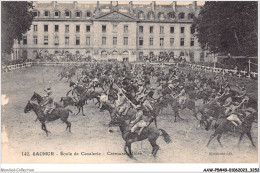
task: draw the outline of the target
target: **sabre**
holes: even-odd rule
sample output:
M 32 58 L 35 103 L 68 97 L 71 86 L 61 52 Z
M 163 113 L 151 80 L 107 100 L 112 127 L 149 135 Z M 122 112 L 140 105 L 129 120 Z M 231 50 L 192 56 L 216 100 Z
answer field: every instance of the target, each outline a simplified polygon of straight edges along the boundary
M 132 106 L 136 108 L 136 105 L 131 102 L 126 95 L 122 92 L 122 93 L 130 103 Z M 120 88 L 116 83 L 114 83 L 116 86 L 117 87 L 123 91 L 124 90 L 125 92 L 125 90 Z

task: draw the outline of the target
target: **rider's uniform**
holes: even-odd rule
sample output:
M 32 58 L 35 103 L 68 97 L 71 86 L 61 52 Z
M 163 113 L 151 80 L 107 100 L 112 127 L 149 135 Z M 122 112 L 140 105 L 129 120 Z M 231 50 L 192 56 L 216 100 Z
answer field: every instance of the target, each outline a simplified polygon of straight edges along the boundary
M 54 101 L 53 92 L 51 90 L 47 90 L 47 94 L 44 99 L 43 104 L 41 106 L 45 107 L 44 110 L 44 114 L 46 115 L 47 113 L 51 113 L 51 111 L 55 108 Z
M 119 91 L 118 94 L 118 100 L 116 100 L 116 103 L 117 111 L 119 115 L 126 115 L 127 112 L 129 108 L 129 104 L 127 100 L 127 99 L 124 94 L 121 94 L 123 93 Z
M 136 119 L 132 121 L 131 120 L 131 124 L 135 124 L 134 125 L 131 129 L 131 131 L 132 133 L 139 128 L 141 128 L 138 134 L 139 135 L 140 135 L 143 129 L 148 126 L 150 121 L 151 121 L 151 118 L 147 116 L 144 116 L 143 111 L 141 107 L 142 106 L 137 106 L 137 110 L 138 110 L 136 114 Z

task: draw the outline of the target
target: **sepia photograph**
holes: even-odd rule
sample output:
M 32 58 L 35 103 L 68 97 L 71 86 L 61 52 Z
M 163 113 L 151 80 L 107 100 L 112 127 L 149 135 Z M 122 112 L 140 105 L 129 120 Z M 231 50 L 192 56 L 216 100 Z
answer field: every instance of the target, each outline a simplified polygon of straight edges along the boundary
M 75 163 L 87 164 L 122 163 L 169 163 L 173 164 L 186 163 L 193 164 L 226 163 L 238 163 L 238 168 L 228 169 L 228 166 L 211 170 L 203 169 L 199 171 L 210 172 L 222 171 L 229 172 L 259 172 L 259 167 L 244 168 L 238 169 L 241 163 L 258 163 L 258 1 L 50 1 L 1 1 L 1 163 L 35 164 L 44 163 L 48 164 Z M 9 168 L 0 168 L 4 172 L 9 172 Z M 29 169 L 15 171 L 35 172 Z

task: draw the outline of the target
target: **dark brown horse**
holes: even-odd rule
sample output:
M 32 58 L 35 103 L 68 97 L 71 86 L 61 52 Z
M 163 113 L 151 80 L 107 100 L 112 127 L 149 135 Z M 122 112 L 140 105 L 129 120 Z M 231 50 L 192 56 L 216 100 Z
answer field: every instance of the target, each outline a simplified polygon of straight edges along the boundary
M 131 144 L 138 141 L 142 141 L 146 139 L 149 141 L 153 149 L 152 150 L 152 155 L 155 157 L 159 149 L 159 147 L 156 142 L 159 136 L 163 136 L 163 138 L 166 143 L 170 143 L 171 141 L 169 134 L 164 130 L 162 129 L 158 129 L 155 127 L 151 127 L 149 126 L 144 128 L 141 134 L 139 135 L 136 133 L 131 133 L 130 130 L 132 127 L 132 125 L 127 124 L 125 120 L 121 119 L 122 120 L 117 119 L 117 122 L 114 122 L 110 123 L 110 126 L 119 126 L 120 130 L 122 134 L 122 138 L 126 141 L 125 142 L 124 150 L 128 157 L 133 158 L 133 154 L 131 148 Z
M 72 113 L 72 111 L 68 109 L 61 108 L 57 108 L 52 111 L 51 114 L 44 115 L 42 108 L 38 105 L 29 101 L 28 102 L 24 110 L 24 113 L 27 113 L 32 110 L 34 111 L 42 125 L 42 130 L 44 130 L 45 131 L 47 136 L 49 135 L 47 134 L 51 132 L 47 130 L 46 125 L 45 123 L 50 121 L 54 121 L 55 120 L 60 119 L 67 124 L 66 131 L 68 128 L 70 133 L 71 131 L 71 123 L 67 120 L 69 116 L 69 113 Z
M 251 133 L 251 128 L 253 123 L 257 117 L 257 112 L 254 112 L 246 116 L 242 122 L 241 126 L 240 126 L 238 131 L 240 131 L 240 136 L 238 146 L 238 148 L 240 144 L 245 133 L 247 135 L 251 142 L 254 147 L 255 147 L 255 145 L 252 138 Z M 223 146 L 220 140 L 223 133 L 229 132 L 227 131 L 233 132 L 234 130 L 235 125 L 230 121 L 226 119 L 223 120 L 221 124 L 217 127 L 213 135 L 211 135 L 209 140 L 207 144 L 207 148 L 214 137 L 215 139 L 216 135 L 217 137 L 218 142 L 222 148 Z

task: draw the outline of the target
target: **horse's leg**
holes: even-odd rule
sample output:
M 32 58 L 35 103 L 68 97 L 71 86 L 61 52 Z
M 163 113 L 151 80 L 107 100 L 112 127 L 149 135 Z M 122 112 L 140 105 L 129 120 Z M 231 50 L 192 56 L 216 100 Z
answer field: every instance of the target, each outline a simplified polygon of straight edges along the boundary
M 36 123 L 38 119 L 38 116 L 35 121 Z
M 255 147 L 256 147 L 254 143 L 250 132 L 248 132 L 246 133 L 251 142 L 254 148 Z
M 83 109 L 84 106 L 81 107 L 83 116 L 85 116 Z
M 212 135 L 211 135 L 209 140 L 207 144 L 207 148 L 208 147 L 212 139 L 216 137 L 218 134 L 216 132 Z
M 80 112 L 80 107 L 78 107 L 78 113 L 76 114 L 77 116 Z
M 128 148 L 127 143 L 126 143 L 124 147 L 124 150 L 127 155 L 127 156 L 131 158 L 131 155 L 128 153 L 127 148 Z
M 154 120 L 156 128 L 157 128 L 157 118 L 155 116 Z
M 48 133 L 52 133 L 51 132 L 47 130 L 46 125 L 43 121 L 42 126 L 42 130 L 44 130 L 45 131 L 47 136 L 48 136 Z
M 158 138 L 154 139 L 148 139 L 150 143 L 152 146 L 153 150 L 152 151 L 152 155 L 155 157 L 159 149 L 159 147 L 156 143 L 156 139 Z
M 218 142 L 223 149 L 223 146 L 220 139 L 221 139 L 222 134 L 219 134 L 217 138 Z
M 132 158 L 133 156 L 133 154 L 131 148 L 131 143 L 128 143 L 128 147 L 129 153 L 131 156 Z
M 238 144 L 238 149 L 240 146 L 240 144 L 242 140 L 245 133 L 243 131 L 240 135 L 239 141 Z
M 67 124 L 66 130 L 69 129 L 70 134 L 71 132 L 71 123 L 70 122 L 66 120 L 67 121 L 63 121 Z

